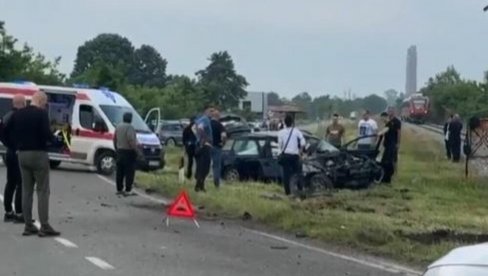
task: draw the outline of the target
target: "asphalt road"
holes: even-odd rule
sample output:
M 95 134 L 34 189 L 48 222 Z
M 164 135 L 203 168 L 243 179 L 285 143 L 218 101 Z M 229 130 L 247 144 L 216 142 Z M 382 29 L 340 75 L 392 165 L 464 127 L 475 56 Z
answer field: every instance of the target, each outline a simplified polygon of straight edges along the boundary
M 0 222 L 0 276 L 18 275 L 23 276 L 116 275 L 133 276 L 140 275 L 151 276 L 172 275 L 179 276 L 220 275 L 273 275 L 368 276 L 416 275 L 400 272 L 402 268 L 381 262 L 347 255 L 337 254 L 304 242 L 248 229 L 232 222 L 210 221 L 201 221 L 199 230 L 191 221 L 172 220 L 169 228 L 162 223 L 163 211 L 162 204 L 141 195 L 127 198 L 116 197 L 111 181 L 89 172 L 66 170 L 56 170 L 51 172 L 51 224 L 63 234 L 57 239 L 20 236 L 24 226 Z M 5 169 L 2 164 L 0 168 L 0 188 L 3 192 Z

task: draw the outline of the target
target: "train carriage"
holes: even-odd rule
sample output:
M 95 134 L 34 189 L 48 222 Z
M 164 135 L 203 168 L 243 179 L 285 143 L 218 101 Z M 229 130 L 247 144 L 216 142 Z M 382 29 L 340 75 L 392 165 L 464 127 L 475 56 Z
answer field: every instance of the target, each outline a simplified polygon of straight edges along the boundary
M 425 122 L 429 114 L 429 104 L 430 106 L 429 98 L 420 94 L 415 94 L 405 99 L 402 104 L 401 111 L 401 116 L 402 120 L 413 123 L 417 123 L 421 124 Z

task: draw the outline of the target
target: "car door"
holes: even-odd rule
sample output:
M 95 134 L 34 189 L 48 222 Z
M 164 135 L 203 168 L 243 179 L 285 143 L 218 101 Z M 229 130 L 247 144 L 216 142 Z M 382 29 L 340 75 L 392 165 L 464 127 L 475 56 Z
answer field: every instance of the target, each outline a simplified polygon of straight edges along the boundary
M 366 136 L 358 137 L 344 144 L 342 148 L 340 149 L 352 155 L 357 156 L 366 156 L 371 159 L 376 159 L 378 155 L 380 146 L 382 141 L 382 137 L 379 138 L 375 146 L 369 149 L 358 149 L 357 146 L 357 142 L 362 139 L 368 139 L 366 138 L 376 137 L 376 135 L 371 135 L 373 136 Z
M 259 157 L 259 146 L 256 140 L 248 137 L 243 137 L 243 139 L 236 139 L 233 145 L 232 152 L 234 156 L 234 166 L 238 171 L 242 178 L 246 179 L 251 178 L 257 178 L 260 166 Z
M 157 134 L 159 133 L 160 120 L 161 116 L 161 111 L 159 107 L 155 107 L 155 108 L 150 109 L 146 114 L 145 120 L 144 120 L 146 124 L 151 130 L 152 131 Z
M 260 165 L 262 169 L 262 174 L 264 178 L 268 179 L 277 180 L 281 178 L 281 167 L 278 163 L 277 159 L 278 153 L 278 145 L 277 140 L 272 137 L 268 137 L 257 140 L 261 150 L 259 159 Z

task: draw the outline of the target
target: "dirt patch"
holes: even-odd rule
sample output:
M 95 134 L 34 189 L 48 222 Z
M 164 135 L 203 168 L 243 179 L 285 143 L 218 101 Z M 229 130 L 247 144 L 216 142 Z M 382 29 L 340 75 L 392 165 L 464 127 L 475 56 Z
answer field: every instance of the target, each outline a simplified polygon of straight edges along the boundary
M 431 232 L 417 233 L 398 233 L 401 235 L 411 240 L 425 244 L 433 244 L 440 243 L 446 241 L 452 242 L 467 243 L 479 243 L 488 242 L 488 234 L 482 234 L 462 232 L 458 232 L 448 229 L 439 229 Z

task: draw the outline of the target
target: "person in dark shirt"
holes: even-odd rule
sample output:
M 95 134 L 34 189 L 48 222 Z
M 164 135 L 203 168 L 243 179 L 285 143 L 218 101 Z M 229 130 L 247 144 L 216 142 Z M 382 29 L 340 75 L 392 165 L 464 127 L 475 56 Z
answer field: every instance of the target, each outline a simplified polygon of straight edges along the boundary
M 381 162 L 384 172 L 384 176 L 382 180 L 383 183 L 391 183 L 391 179 L 394 174 L 396 168 L 396 164 L 398 159 L 398 151 L 400 143 L 401 131 L 401 123 L 399 119 L 395 117 L 393 110 L 389 110 L 389 113 L 383 112 L 381 115 L 381 117 L 385 123 L 385 129 L 379 134 L 383 136 L 383 144 L 384 150 Z
M 448 160 L 451 160 L 452 158 L 451 150 L 451 146 L 449 142 L 449 126 L 452 120 L 453 115 L 450 115 L 448 119 L 444 125 L 443 131 L 444 135 L 444 137 L 446 153 Z
M 220 187 L 221 173 L 221 169 L 222 163 L 221 161 L 222 149 L 225 143 L 226 137 L 226 133 L 225 128 L 220 121 L 220 115 L 219 111 L 215 111 L 211 123 L 213 139 L 212 149 L 211 152 L 212 162 L 213 176 L 215 187 Z
M 5 211 L 4 220 L 6 222 L 24 223 L 24 219 L 22 209 L 22 182 L 18 159 L 15 147 L 11 142 L 15 140 L 15 137 L 8 136 L 10 137 L 3 137 L 2 141 L 7 147 L 6 154 L 7 180 L 4 193 L 4 207 Z M 2 120 L 3 126 L 7 125 L 10 119 L 17 110 L 24 108 L 26 103 L 24 95 L 15 95 L 12 100 L 13 109 L 4 116 Z M 13 212 L 12 205 L 14 195 L 15 193 L 15 213 Z
M 33 95 L 31 105 L 19 110 L 13 114 L 6 126 L 5 132 L 8 137 L 14 137 L 14 141 L 8 142 L 18 150 L 18 156 L 22 178 L 22 206 L 25 223 L 24 236 L 37 234 L 41 237 L 50 236 L 57 236 L 61 234 L 54 230 L 49 223 L 49 198 L 50 194 L 49 175 L 49 159 L 47 151 L 48 143 L 54 143 L 54 138 L 50 129 L 48 114 L 45 109 L 47 104 L 47 95 L 43 92 L 37 92 Z M 32 216 L 33 193 L 35 185 L 38 198 L 38 210 L 41 227 L 39 230 L 33 223 Z
M 187 179 L 191 179 L 194 160 L 195 158 L 195 152 L 196 142 L 197 140 L 195 134 L 192 129 L 195 124 L 195 119 L 193 116 L 190 120 L 190 124 L 184 128 L 182 137 L 182 141 L 188 159 L 186 175 Z
M 449 133 L 448 135 L 450 147 L 451 147 L 452 161 L 454 162 L 458 162 L 460 161 L 461 149 L 461 135 L 463 127 L 463 125 L 460 118 L 458 114 L 455 114 L 450 124 L 448 129 Z

